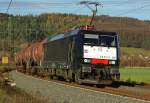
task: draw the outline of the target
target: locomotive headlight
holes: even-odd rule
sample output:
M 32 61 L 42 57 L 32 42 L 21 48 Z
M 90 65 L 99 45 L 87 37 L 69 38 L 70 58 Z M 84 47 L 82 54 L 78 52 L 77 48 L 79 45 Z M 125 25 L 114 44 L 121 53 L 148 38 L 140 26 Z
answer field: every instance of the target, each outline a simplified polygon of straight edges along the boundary
M 89 59 L 84 59 L 85 64 L 86 63 L 90 63 L 92 61 Z
M 117 62 L 113 61 L 109 61 L 109 64 L 115 64 Z

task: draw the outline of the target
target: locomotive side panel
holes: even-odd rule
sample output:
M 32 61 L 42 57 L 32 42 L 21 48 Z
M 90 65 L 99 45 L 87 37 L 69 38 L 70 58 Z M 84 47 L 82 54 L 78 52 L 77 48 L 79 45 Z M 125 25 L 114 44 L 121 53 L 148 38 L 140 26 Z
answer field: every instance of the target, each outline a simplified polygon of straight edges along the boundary
M 79 69 L 81 64 L 81 50 L 83 50 L 79 47 L 82 47 L 80 43 L 79 36 L 77 32 L 76 35 L 69 35 L 69 34 L 65 37 L 58 40 L 50 41 L 45 43 L 44 46 L 44 51 L 43 66 L 44 68 L 48 68 L 49 69 L 51 74 L 54 75 L 60 76 L 66 79 L 69 78 L 71 78 L 72 80 L 72 75 L 75 74 L 77 68 L 78 69 Z
M 51 68 L 63 68 L 67 66 L 68 64 L 68 59 L 69 61 L 68 57 L 69 53 L 70 42 L 71 42 L 70 38 L 63 38 L 63 39 L 50 42 L 44 44 L 44 55 L 43 62 L 43 66 Z

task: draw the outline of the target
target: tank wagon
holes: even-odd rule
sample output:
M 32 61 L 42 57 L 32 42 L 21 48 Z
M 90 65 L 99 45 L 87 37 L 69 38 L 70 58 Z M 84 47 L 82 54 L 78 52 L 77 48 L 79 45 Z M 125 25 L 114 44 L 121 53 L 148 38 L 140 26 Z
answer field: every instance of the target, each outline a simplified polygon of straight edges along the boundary
M 69 81 L 74 81 L 78 83 L 82 83 L 101 84 L 108 84 L 112 83 L 112 81 L 121 79 L 120 78 L 119 67 L 119 44 L 118 35 L 114 32 L 96 31 L 94 27 L 95 26 L 84 26 L 77 29 L 73 30 L 67 32 L 52 36 L 36 44 L 36 43 L 31 45 L 30 49 L 31 53 L 30 59 L 27 60 L 25 64 L 26 64 L 26 68 L 30 68 L 30 70 L 34 69 L 34 72 L 38 73 L 37 71 L 48 74 L 51 78 L 60 78 Z M 18 53 L 19 58 L 21 54 Z M 22 60 L 20 59 L 20 57 L 18 61 Z
M 32 71 L 32 74 L 37 73 L 37 69 L 38 71 L 40 66 L 41 68 L 41 61 L 43 57 L 43 44 L 46 39 L 44 40 L 40 40 L 33 43 L 29 45 L 25 48 L 16 53 L 16 62 L 17 68 L 19 71 L 31 73 Z

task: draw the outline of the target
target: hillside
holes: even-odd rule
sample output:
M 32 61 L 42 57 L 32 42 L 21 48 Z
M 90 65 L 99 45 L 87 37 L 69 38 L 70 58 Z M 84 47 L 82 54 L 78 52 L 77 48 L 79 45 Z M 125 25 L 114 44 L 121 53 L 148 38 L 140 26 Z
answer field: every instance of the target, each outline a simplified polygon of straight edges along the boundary
M 8 15 L 4 14 L 0 14 L 0 36 L 1 38 L 7 40 L 5 44 L 7 48 L 13 41 L 15 37 L 15 43 L 16 45 L 24 42 L 31 42 L 39 38 L 43 38 L 49 35 L 64 31 L 67 29 L 75 27 L 82 25 L 88 25 L 91 17 L 78 15 L 68 14 L 43 14 L 36 16 L 31 15 L 23 16 L 16 16 L 10 15 L 8 21 Z M 129 47 L 142 48 L 150 49 L 150 22 L 146 21 L 143 21 L 136 19 L 124 17 L 115 17 L 103 16 L 99 16 L 95 18 L 95 22 L 92 24 L 95 24 L 98 30 L 113 31 L 117 32 L 120 36 L 120 42 L 121 46 L 125 47 Z M 0 43 L 1 48 L 3 43 Z M 1 41 L 1 42 L 5 42 L 5 41 Z M 10 44 L 8 44 L 8 40 L 9 42 Z
M 124 47 L 122 48 L 121 49 L 121 64 L 119 65 L 123 66 L 138 67 L 150 67 L 150 50 L 146 50 L 141 48 L 130 48 Z
M 27 44 L 54 34 L 67 30 L 67 29 L 83 25 L 88 25 L 90 21 L 90 16 L 77 15 L 69 14 L 43 14 L 34 16 L 32 15 L 21 16 L 19 15 L 16 16 L 4 14 L 0 13 L 0 39 L 1 37 L 0 46 L 0 51 L 4 52 L 0 52 L 0 56 L 5 55 L 9 55 L 17 51 L 21 48 L 22 48 L 22 45 L 27 45 Z M 97 30 L 109 31 L 113 31 L 118 33 L 120 38 L 120 43 L 121 47 L 128 47 L 131 49 L 125 48 L 123 48 L 122 52 L 123 60 L 122 65 L 130 66 L 132 65 L 126 61 L 131 61 L 127 59 L 127 58 L 131 57 L 133 52 L 133 55 L 139 57 L 138 61 L 139 60 L 143 61 L 142 66 L 144 66 L 146 61 L 142 59 L 141 59 L 141 51 L 149 55 L 150 45 L 150 22 L 148 21 L 142 21 L 137 19 L 124 17 L 114 17 L 106 16 L 102 15 L 104 16 L 97 16 L 93 24 L 96 25 Z M 148 57 L 143 56 L 142 58 L 146 58 Z M 137 50 L 140 51 L 140 52 L 137 52 Z M 131 54 L 129 53 L 131 50 Z M 142 56 L 144 55 L 143 53 Z
M 130 18 L 124 17 L 120 18 L 118 17 L 114 17 L 102 16 L 97 18 L 95 23 L 96 23 L 97 28 L 101 30 L 113 31 L 117 32 L 120 36 L 120 38 L 121 46 L 125 47 L 129 47 L 142 48 L 150 49 L 150 22 L 142 21 L 141 21 L 137 19 Z

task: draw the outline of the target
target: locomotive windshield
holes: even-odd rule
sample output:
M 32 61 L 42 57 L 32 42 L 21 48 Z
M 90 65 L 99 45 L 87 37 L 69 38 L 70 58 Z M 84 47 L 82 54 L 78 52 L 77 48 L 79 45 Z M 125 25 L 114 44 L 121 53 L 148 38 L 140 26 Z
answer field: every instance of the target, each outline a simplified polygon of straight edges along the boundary
M 84 44 L 91 45 L 98 45 L 99 39 L 99 35 L 85 34 L 84 39 Z
M 97 45 L 111 47 L 115 47 L 117 43 L 116 42 L 117 38 L 116 40 L 116 36 L 104 35 L 99 35 L 89 34 L 85 34 L 84 37 L 84 44 L 89 45 Z
M 116 41 L 115 36 L 104 35 L 100 35 L 99 41 L 99 45 L 103 46 L 107 46 L 112 47 L 116 46 Z

